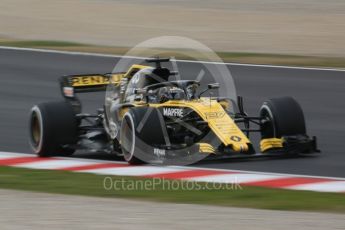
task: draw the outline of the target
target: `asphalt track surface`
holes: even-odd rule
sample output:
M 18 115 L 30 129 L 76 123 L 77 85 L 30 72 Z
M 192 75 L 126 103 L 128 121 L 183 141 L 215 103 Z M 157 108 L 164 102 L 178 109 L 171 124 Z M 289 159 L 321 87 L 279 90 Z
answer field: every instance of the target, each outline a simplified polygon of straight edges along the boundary
M 299 174 L 338 177 L 345 177 L 345 89 L 345 72 L 328 70 L 272 67 L 245 65 L 228 65 L 236 84 L 237 93 L 245 97 L 245 107 L 249 114 L 257 115 L 262 102 L 268 98 L 291 95 L 299 101 L 304 110 L 309 134 L 317 136 L 322 154 L 314 156 L 299 158 L 271 159 L 233 160 L 197 163 L 196 166 L 203 167 Z M 57 80 L 59 76 L 69 74 L 92 73 L 102 73 L 111 72 L 119 58 L 108 57 L 46 53 L 29 51 L 0 49 L 0 151 L 31 153 L 27 138 L 28 130 L 28 113 L 33 104 L 40 102 L 61 99 Z M 82 95 L 85 106 L 85 111 L 91 112 L 96 108 L 101 106 L 105 97 L 100 93 Z M 196 76 L 202 67 L 200 63 L 186 63 L 180 62 L 178 66 L 182 76 Z M 115 157 L 110 155 L 79 153 L 76 157 L 83 157 L 100 159 L 119 160 Z

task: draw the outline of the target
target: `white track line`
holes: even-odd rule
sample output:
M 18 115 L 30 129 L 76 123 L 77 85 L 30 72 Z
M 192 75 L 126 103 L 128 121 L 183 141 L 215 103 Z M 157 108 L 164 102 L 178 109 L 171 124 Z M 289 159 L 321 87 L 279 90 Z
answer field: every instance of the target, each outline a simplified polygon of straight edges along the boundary
M 0 151 L 0 159 L 4 159 L 8 158 L 19 157 L 30 156 L 32 157 L 36 155 L 27 154 L 17 153 L 8 152 L 4 152 Z
M 3 160 L 8 158 L 11 159 L 9 158 L 19 157 L 23 157 L 23 156 L 22 154 L 18 154 L 14 153 L 12 154 L 5 152 L 0 152 L 0 160 Z M 31 156 L 33 156 L 32 154 Z
M 137 59 L 142 60 L 146 59 L 145 57 L 131 56 L 114 55 L 110 54 L 94 53 L 83 52 L 67 51 L 63 51 L 47 49 L 24 48 L 18 47 L 14 47 L 0 46 L 0 49 L 27 51 L 34 52 L 51 53 L 69 55 L 90 56 L 101 57 L 116 58 L 120 58 Z M 213 64 L 222 65 L 227 64 L 225 65 L 240 66 L 245 66 L 265 68 L 272 68 L 295 69 L 306 70 L 319 71 L 328 71 L 345 72 L 345 69 L 337 68 L 328 68 L 306 67 L 289 66 L 275 65 L 266 65 L 254 64 L 230 63 L 216 62 L 202 61 L 198 61 L 186 60 L 180 59 L 182 60 L 175 60 L 178 62 L 192 63 Z

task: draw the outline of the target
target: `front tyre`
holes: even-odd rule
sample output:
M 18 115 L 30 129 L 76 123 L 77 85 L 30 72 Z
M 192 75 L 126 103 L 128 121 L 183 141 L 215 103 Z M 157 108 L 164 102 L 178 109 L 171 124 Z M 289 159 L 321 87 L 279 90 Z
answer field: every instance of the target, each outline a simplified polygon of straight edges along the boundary
M 158 109 L 149 107 L 135 107 L 129 109 L 122 119 L 120 134 L 120 139 L 121 147 L 124 158 L 128 163 L 133 164 L 141 164 L 145 162 L 149 162 L 154 159 L 153 155 L 157 146 L 164 145 L 165 141 L 164 136 L 166 136 L 164 131 L 165 127 L 162 120 L 162 116 Z
M 137 158 L 134 154 L 135 154 L 135 147 L 136 143 L 135 128 L 134 119 L 131 113 L 126 113 L 123 118 L 121 126 L 121 131 L 120 135 L 121 141 L 121 148 L 124 158 L 128 163 L 133 164 L 139 164 L 143 163 L 142 161 Z
M 65 146 L 77 143 L 78 135 L 78 123 L 75 114 L 71 105 L 63 101 L 58 102 L 53 102 L 43 103 L 36 105 L 31 109 L 29 123 L 29 142 L 34 152 L 40 157 L 59 156 L 64 156 L 74 154 L 74 149 Z
M 280 98 L 276 98 L 268 100 L 263 104 L 260 110 L 260 116 L 263 122 L 261 125 L 261 132 L 262 138 L 279 138 L 283 136 L 287 136 L 306 135 L 306 128 L 304 116 L 303 112 L 300 106 L 296 100 L 290 97 L 284 97 Z

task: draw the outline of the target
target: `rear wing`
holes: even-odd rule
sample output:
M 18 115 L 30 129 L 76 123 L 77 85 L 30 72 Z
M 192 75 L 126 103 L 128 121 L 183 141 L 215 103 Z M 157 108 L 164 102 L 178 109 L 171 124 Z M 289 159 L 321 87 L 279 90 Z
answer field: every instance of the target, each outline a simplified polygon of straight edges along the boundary
M 108 85 L 111 84 L 117 85 L 121 83 L 122 78 L 130 78 L 137 72 L 141 69 L 147 68 L 149 66 L 137 65 L 132 65 L 127 72 L 114 73 L 100 74 L 92 74 L 76 75 L 62 76 L 60 79 L 60 85 L 62 93 L 65 98 L 76 98 L 75 94 L 79 93 L 90 92 L 101 91 L 105 91 Z
M 101 91 L 105 91 L 108 85 L 112 84 L 116 86 L 120 85 L 123 78 L 131 78 L 137 72 L 141 69 L 147 68 L 149 66 L 137 65 L 132 65 L 127 72 L 100 74 L 69 75 L 60 77 L 59 81 L 62 94 L 66 100 L 72 105 L 76 113 L 81 113 L 81 103 L 76 95 L 76 94 L 80 93 L 84 93 Z
M 71 104 L 73 108 L 75 113 L 77 114 L 81 113 L 82 109 L 82 105 L 76 94 L 81 93 L 105 91 L 110 83 L 115 85 L 120 84 L 121 80 L 125 75 L 127 73 L 117 73 L 115 74 L 109 73 L 107 74 L 98 74 L 76 75 L 62 76 L 59 80 L 60 85 L 62 94 L 66 101 Z
M 99 91 L 105 91 L 108 85 L 111 84 L 118 85 L 126 73 L 119 73 L 113 74 L 109 73 L 107 74 L 98 74 L 78 75 L 62 76 L 60 79 L 60 85 L 62 92 L 63 96 L 69 98 L 74 98 L 76 93 L 94 92 Z

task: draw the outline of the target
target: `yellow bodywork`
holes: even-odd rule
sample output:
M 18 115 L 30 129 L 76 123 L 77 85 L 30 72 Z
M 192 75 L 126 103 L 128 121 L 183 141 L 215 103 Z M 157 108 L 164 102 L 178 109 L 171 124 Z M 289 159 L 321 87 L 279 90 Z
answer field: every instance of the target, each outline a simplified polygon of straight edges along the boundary
M 194 100 L 189 101 L 179 100 L 178 101 L 172 100 L 164 103 L 158 104 L 149 104 L 149 106 L 156 107 L 179 107 L 190 108 L 196 112 L 204 121 L 208 122 L 208 125 L 210 128 L 222 142 L 226 146 L 230 146 L 234 151 L 239 152 L 244 152 L 248 151 L 250 142 L 233 120 L 226 112 L 223 108 L 220 103 L 213 99 L 207 98 L 201 98 Z
M 262 139 L 260 142 L 260 146 L 261 152 L 265 152 L 271 149 L 282 148 L 283 148 L 283 138 L 269 138 L 265 139 Z
M 140 65 L 134 64 L 136 65 L 132 65 L 130 69 L 129 67 L 129 69 L 124 75 L 125 77 L 130 78 L 137 72 L 142 69 L 148 68 L 151 66 Z
M 208 122 L 210 128 L 225 146 L 230 146 L 235 152 L 245 152 L 249 150 L 250 141 L 239 128 L 231 117 L 227 113 L 222 106 L 230 106 L 228 103 L 223 105 L 221 103 L 214 99 L 204 97 L 202 98 L 188 101 L 182 100 L 171 100 L 164 103 L 156 104 L 148 104 L 141 101 L 132 103 L 135 106 L 168 107 L 178 107 L 189 108 L 195 111 L 204 121 Z M 126 73 L 118 73 L 102 75 L 85 75 L 71 76 L 71 85 L 73 88 L 96 87 L 104 87 L 109 84 L 119 85 L 123 78 L 127 78 L 129 79 L 137 72 L 142 69 L 148 68 L 151 66 L 137 65 L 132 65 Z M 214 153 L 215 151 L 212 146 L 206 143 L 201 143 L 200 148 L 201 152 L 210 153 Z M 128 109 L 128 107 L 124 107 L 121 111 L 120 118 Z
M 198 143 L 199 147 L 199 152 L 202 153 L 209 154 L 213 154 L 217 151 L 213 148 L 213 146 L 207 143 Z

